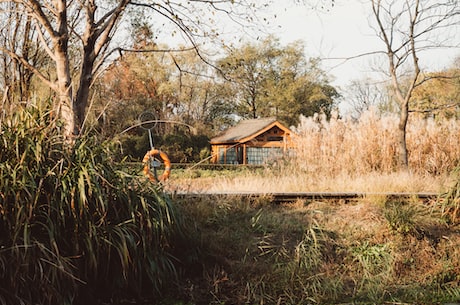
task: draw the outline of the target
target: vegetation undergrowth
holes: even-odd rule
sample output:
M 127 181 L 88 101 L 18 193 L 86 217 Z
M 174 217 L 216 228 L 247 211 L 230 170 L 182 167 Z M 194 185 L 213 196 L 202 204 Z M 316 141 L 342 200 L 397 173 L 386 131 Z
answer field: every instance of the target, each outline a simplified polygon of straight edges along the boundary
M 207 198 L 184 201 L 166 195 L 162 186 L 152 184 L 115 158 L 117 149 L 109 142 L 99 143 L 97 136 L 89 133 L 77 138 L 71 147 L 62 139 L 59 124 L 45 106 L 36 105 L 19 110 L 1 121 L 0 181 L 0 304 L 121 304 L 125 303 L 150 304 L 273 304 L 403 303 L 426 304 L 460 301 L 460 240 L 458 216 L 458 175 L 451 187 L 436 203 L 422 204 L 415 199 L 405 202 L 393 201 L 381 196 L 370 196 L 351 203 L 306 201 L 273 206 L 269 198 L 248 199 L 211 195 Z M 282 166 L 241 172 L 237 174 L 279 177 Z
M 441 196 L 441 203 L 442 213 L 445 218 L 451 223 L 456 224 L 454 223 L 459 223 L 460 219 L 460 165 L 454 170 L 453 177 L 454 181 L 453 185 L 449 188 L 447 192 Z
M 97 137 L 88 133 L 77 138 L 70 147 L 61 136 L 59 122 L 54 121 L 53 114 L 45 104 L 20 108 L 13 114 L 2 119 L 0 134 L 0 304 L 95 304 L 97 299 L 103 300 L 157 296 L 164 284 L 174 280 L 178 273 L 175 246 L 184 237 L 183 223 L 171 201 L 159 187 L 121 170 L 122 166 L 113 157 L 115 148 L 108 143 L 99 143 Z
M 403 304 L 437 304 L 460 301 L 460 240 L 459 227 L 446 224 L 437 205 L 422 205 L 417 201 L 393 202 L 386 200 L 363 199 L 346 204 L 330 201 L 299 201 L 295 203 L 273 206 L 268 198 L 253 200 L 214 195 L 204 199 L 180 202 L 179 206 L 186 217 L 187 227 L 194 232 L 202 250 L 201 267 L 197 273 L 186 273 L 170 304 Z M 398 206 L 406 211 L 402 216 L 393 213 Z
M 181 287 L 182 299 L 195 304 L 439 304 L 460 301 L 460 282 L 459 171 L 458 120 L 436 122 L 431 119 L 413 118 L 408 136 L 410 171 L 398 171 L 394 144 L 395 140 L 391 126 L 396 122 L 392 116 L 380 117 L 371 112 L 354 124 L 336 117 L 328 121 L 321 117 L 305 119 L 299 127 L 299 136 L 293 156 L 256 170 L 238 171 L 211 177 L 201 173 L 191 177 L 183 175 L 170 183 L 170 188 L 210 193 L 209 198 L 181 203 L 182 213 L 187 216 L 188 228 L 195 228 L 204 254 L 202 258 L 204 277 L 190 274 Z M 368 194 L 365 198 L 353 203 L 333 202 L 300 202 L 290 205 L 272 206 L 268 200 L 248 201 L 222 196 L 210 195 L 214 192 L 250 191 L 265 192 L 364 192 Z M 438 199 L 421 203 L 416 197 L 405 200 L 391 200 L 385 196 L 386 192 L 429 193 L 440 194 Z

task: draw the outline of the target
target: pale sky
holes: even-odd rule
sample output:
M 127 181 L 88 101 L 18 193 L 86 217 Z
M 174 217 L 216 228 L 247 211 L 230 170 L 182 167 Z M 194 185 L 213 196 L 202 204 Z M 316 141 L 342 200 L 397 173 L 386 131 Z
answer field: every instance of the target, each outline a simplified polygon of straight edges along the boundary
M 331 84 L 343 92 L 352 80 L 362 80 L 369 76 L 371 79 L 382 80 L 383 74 L 375 72 L 376 57 L 368 56 L 345 61 L 342 59 L 353 57 L 369 52 L 386 50 L 383 42 L 379 39 L 369 23 L 371 6 L 368 0 L 335 0 L 335 6 L 326 10 L 314 9 L 310 6 L 302 4 L 294 4 L 297 2 L 312 3 L 317 0 L 304 0 L 300 1 L 288 0 L 273 0 L 273 3 L 264 13 L 270 23 L 265 29 L 265 34 L 272 33 L 278 38 L 283 46 L 298 40 L 302 41 L 305 46 L 306 57 L 320 57 L 322 61 L 322 69 L 331 76 Z M 430 71 L 438 71 L 452 65 L 456 57 L 460 57 L 460 48 L 455 49 L 431 51 L 428 53 L 418 54 L 420 58 L 419 63 L 423 69 Z M 222 22 L 224 26 L 221 37 L 231 42 L 236 43 L 256 38 L 236 25 L 223 18 Z M 171 38 L 171 32 L 165 31 L 159 41 L 167 41 L 171 43 L 181 35 Z M 454 39 L 456 44 L 460 44 L 460 29 Z M 385 68 L 386 62 L 379 62 L 380 66 Z M 330 58 L 343 58 L 334 60 Z
M 299 39 L 305 43 L 307 56 L 318 56 L 322 58 L 342 58 L 354 56 L 364 53 L 384 49 L 384 46 L 368 23 L 370 3 L 363 5 L 361 0 L 338 0 L 333 8 L 328 11 L 319 12 L 305 6 L 290 4 L 287 0 L 273 6 L 277 16 L 274 22 L 282 27 L 274 33 L 280 38 L 283 45 Z M 378 76 L 369 66 L 372 60 L 371 56 L 355 59 L 338 66 L 343 61 L 335 60 L 325 60 L 322 67 L 336 78 L 332 85 L 343 87 L 349 84 L 351 80 L 364 78 L 368 73 L 372 77 Z M 460 49 L 451 49 L 443 51 L 434 51 L 429 54 L 421 55 L 420 64 L 434 71 L 442 69 L 452 64 L 455 58 L 460 55 Z M 460 32 L 457 32 L 457 44 L 460 40 Z

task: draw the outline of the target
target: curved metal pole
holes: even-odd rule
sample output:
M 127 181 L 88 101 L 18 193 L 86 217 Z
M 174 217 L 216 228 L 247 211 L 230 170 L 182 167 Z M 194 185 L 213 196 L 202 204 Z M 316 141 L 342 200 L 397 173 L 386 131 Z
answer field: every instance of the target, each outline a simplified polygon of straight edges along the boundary
M 157 122 L 158 123 L 169 123 L 187 126 L 194 134 L 196 133 L 196 129 L 192 126 L 188 124 L 181 122 L 177 121 L 161 120 L 153 120 L 149 121 L 144 121 L 131 126 L 119 133 L 120 135 L 128 131 L 137 127 L 139 127 L 143 124 L 153 123 Z

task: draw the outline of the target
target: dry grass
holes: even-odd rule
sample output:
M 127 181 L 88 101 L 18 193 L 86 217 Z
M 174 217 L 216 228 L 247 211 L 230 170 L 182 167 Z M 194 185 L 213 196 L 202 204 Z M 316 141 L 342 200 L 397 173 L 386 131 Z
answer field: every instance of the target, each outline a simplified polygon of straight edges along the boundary
M 184 202 L 180 204 L 190 223 L 188 227 L 197 229 L 200 233 L 198 239 L 204 244 L 203 253 L 209 256 L 205 261 L 204 280 L 201 276 L 186 278 L 181 298 L 185 300 L 194 300 L 196 304 L 409 304 L 438 304 L 455 301 L 460 293 L 458 271 L 460 237 L 457 226 L 448 227 L 431 207 L 414 202 L 392 202 L 385 199 L 367 198 L 346 205 L 331 201 L 298 202 L 282 205 L 272 205 L 267 202 L 251 203 L 242 199 L 209 196 L 200 200 Z M 387 216 L 394 205 L 400 205 L 413 212 L 394 218 Z M 397 229 L 406 225 L 417 229 L 407 231 Z
M 409 172 L 398 172 L 396 144 L 397 140 L 395 131 L 398 118 L 394 115 L 381 116 L 372 111 L 363 114 L 359 121 L 354 122 L 335 117 L 328 121 L 322 116 L 307 118 L 303 117 L 296 131 L 296 146 L 291 157 L 276 164 L 267 165 L 263 170 L 242 172 L 238 175 L 217 175 L 213 177 L 204 177 L 200 176 L 185 178 L 176 176 L 169 184 L 172 189 L 209 192 L 220 191 L 299 192 L 368 192 L 372 193 L 385 192 L 444 192 L 451 184 L 451 171 L 460 164 L 460 146 L 457 139 L 460 134 L 460 122 L 456 120 L 437 120 L 412 117 L 408 125 L 407 142 L 409 153 Z
M 362 115 L 358 122 L 354 122 L 334 117 L 329 122 L 322 116 L 303 118 L 296 130 L 298 134 L 296 154 L 297 158 L 297 166 L 307 172 L 319 172 L 332 176 L 345 172 L 354 175 L 366 174 L 370 172 L 391 173 L 397 170 L 397 145 L 398 141 L 396 133 L 398 121 L 397 115 L 379 115 L 372 111 L 368 111 Z M 458 143 L 458 136 L 460 132 L 460 122 L 456 120 L 443 120 L 425 119 L 412 116 L 407 126 L 407 140 L 409 167 L 412 173 L 423 177 L 427 175 L 440 175 L 451 171 L 460 163 L 460 147 Z
M 460 146 L 458 140 L 460 125 L 458 121 L 437 121 L 412 118 L 408 130 L 408 140 L 410 171 L 397 171 L 396 138 L 394 132 L 397 118 L 392 116 L 381 117 L 369 111 L 357 123 L 335 118 L 327 122 L 323 117 L 303 118 L 297 129 L 296 150 L 290 158 L 258 169 L 229 172 L 178 171 L 168 183 L 167 187 L 172 190 L 202 192 L 358 192 L 373 193 L 355 202 L 314 201 L 310 202 L 300 200 L 295 203 L 275 206 L 265 202 L 249 203 L 240 198 L 233 201 L 226 197 L 212 196 L 179 204 L 191 222 L 188 227 L 197 229 L 206 254 L 210 257 L 204 271 L 205 280 L 200 277 L 187 279 L 186 300 L 207 300 L 203 304 L 348 304 L 439 304 L 460 301 L 460 241 L 458 215 L 459 174 Z M 446 192 L 450 195 L 441 203 L 420 204 L 417 200 L 393 201 L 378 193 L 393 192 Z
M 366 192 L 370 193 L 389 192 L 438 192 L 443 189 L 446 179 L 442 177 L 421 176 L 405 173 L 397 173 L 381 174 L 375 172 L 355 177 L 345 174 L 341 174 L 333 177 L 323 176 L 317 176 L 305 174 L 297 175 L 291 175 L 287 172 L 279 174 L 268 171 L 265 174 L 247 175 L 234 178 L 218 178 L 211 180 L 209 185 L 202 185 L 204 190 L 211 192 L 237 191 L 248 192 L 312 192 Z

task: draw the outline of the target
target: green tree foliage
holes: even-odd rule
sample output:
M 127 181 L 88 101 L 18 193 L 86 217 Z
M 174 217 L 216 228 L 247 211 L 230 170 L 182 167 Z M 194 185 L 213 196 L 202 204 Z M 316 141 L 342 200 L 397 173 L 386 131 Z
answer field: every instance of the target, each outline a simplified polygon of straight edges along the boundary
M 460 118 L 460 68 L 454 68 L 440 72 L 428 74 L 428 77 L 434 78 L 429 82 L 425 82 L 415 89 L 412 97 L 411 98 L 411 108 L 416 112 L 420 112 L 428 115 L 432 115 L 443 118 Z
M 304 47 L 299 41 L 284 47 L 280 46 L 279 40 L 270 36 L 257 44 L 245 44 L 240 49 L 232 50 L 219 62 L 219 66 L 225 78 L 229 80 L 227 84 L 232 98 L 231 102 L 236 105 L 238 115 L 251 118 L 275 116 L 289 124 L 297 124 L 299 114 L 309 116 L 319 112 L 323 112 L 329 115 L 334 105 L 334 99 L 338 97 L 337 91 L 330 85 L 326 75 L 320 68 L 319 61 L 315 59 L 306 60 L 304 53 Z
M 201 161 L 201 159 L 209 156 L 209 137 L 200 134 L 196 135 L 192 134 L 187 130 L 183 128 L 176 128 L 176 132 L 173 132 L 165 134 L 155 133 L 152 137 L 155 148 L 159 149 L 167 154 L 172 163 L 188 163 Z M 147 131 L 138 130 L 134 133 L 129 134 L 122 138 L 121 144 L 123 156 L 128 156 L 138 161 L 141 160 L 150 148 L 150 139 Z
M 224 88 L 214 82 L 209 66 L 203 62 L 193 50 L 184 50 L 165 54 L 161 52 L 150 52 L 146 54 L 135 52 L 127 54 L 110 67 L 97 84 L 99 94 L 95 99 L 95 114 L 91 118 L 98 123 L 100 132 L 109 138 L 120 135 L 125 154 L 135 158 L 141 158 L 151 146 L 147 130 L 140 128 L 129 129 L 139 124 L 139 118 L 142 113 L 147 112 L 154 114 L 159 122 L 152 130 L 154 146 L 163 150 L 168 154 L 172 162 L 188 162 L 197 161 L 200 152 L 209 145 L 208 140 L 215 130 L 229 124 L 229 116 L 232 112 L 231 106 L 220 97 L 225 96 Z M 122 132 L 131 129 L 127 133 Z

